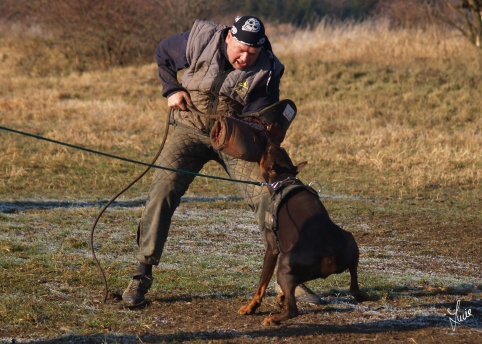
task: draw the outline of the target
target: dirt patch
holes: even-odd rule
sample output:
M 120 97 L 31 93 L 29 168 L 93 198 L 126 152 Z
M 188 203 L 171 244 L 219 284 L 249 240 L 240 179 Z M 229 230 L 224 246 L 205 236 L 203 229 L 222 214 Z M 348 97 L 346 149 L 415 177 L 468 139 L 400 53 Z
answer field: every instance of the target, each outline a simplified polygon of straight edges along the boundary
M 477 338 L 482 340 L 481 322 L 473 316 L 460 325 L 453 331 L 445 314 L 447 308 L 456 308 L 450 300 L 452 296 L 436 293 L 428 293 L 417 297 L 420 303 L 416 306 L 399 308 L 395 305 L 391 306 L 375 301 L 356 305 L 349 297 L 323 296 L 326 304 L 321 306 L 301 305 L 301 315 L 281 326 L 267 327 L 261 325 L 262 319 L 270 313 L 278 311 L 274 303 L 274 296 L 269 297 L 257 316 L 240 316 L 236 314 L 236 309 L 245 302 L 245 298 L 234 297 L 199 299 L 195 298 L 173 301 L 158 299 L 142 312 L 150 312 L 159 317 L 159 322 L 151 324 L 153 330 L 146 330 L 140 338 L 144 341 L 198 340 L 223 340 L 235 342 L 252 342 L 281 341 L 290 342 L 294 341 L 316 343 L 325 340 L 335 340 L 343 342 L 368 342 L 375 341 L 388 343 L 402 341 L 421 343 L 434 342 L 477 342 Z M 464 307 L 471 307 L 472 311 L 481 314 L 481 302 L 467 301 Z
M 128 333 L 129 324 L 125 324 L 123 328 L 107 328 L 105 334 L 82 336 L 69 335 L 57 337 L 49 342 L 64 343 L 80 342 L 103 343 L 107 342 L 126 343 L 192 342 L 255 343 L 278 342 L 288 342 L 319 343 L 323 341 L 335 341 L 345 343 L 402 343 L 476 343 L 482 340 L 482 325 L 481 321 L 482 305 L 473 295 L 464 295 L 463 309 L 471 309 L 473 315 L 453 328 L 447 314 L 447 308 L 455 310 L 454 295 L 446 292 L 431 292 L 424 290 L 418 292 L 409 291 L 396 293 L 398 297 L 417 297 L 418 305 L 398 307 L 397 302 L 385 302 L 373 301 L 360 304 L 354 303 L 350 297 L 323 295 L 326 304 L 318 306 L 300 304 L 301 315 L 279 326 L 261 326 L 262 318 L 278 310 L 274 304 L 274 295 L 270 295 L 257 314 L 250 316 L 241 316 L 236 313 L 237 308 L 245 302 L 247 298 L 234 295 L 210 295 L 199 297 L 177 295 L 172 297 L 154 298 L 146 308 L 135 310 L 126 310 L 117 302 L 112 302 L 108 307 L 119 307 L 118 312 L 126 312 L 130 318 L 144 317 L 150 321 L 143 324 L 142 329 L 132 329 L 136 334 L 128 335 L 120 333 Z
M 213 342 L 234 343 L 299 342 L 316 343 L 327 341 L 358 343 L 376 342 L 385 343 L 482 343 L 482 294 L 480 228 L 479 218 L 465 215 L 446 217 L 439 208 L 424 210 L 418 205 L 396 209 L 397 204 L 391 204 L 387 214 L 381 201 L 325 200 L 333 218 L 354 234 L 361 249 L 360 272 L 361 288 L 371 296 L 371 301 L 357 304 L 348 291 L 349 277 L 346 273 L 307 283 L 310 287 L 322 297 L 324 304 L 316 306 L 299 303 L 301 315 L 278 326 L 262 326 L 263 318 L 279 310 L 272 287 L 256 315 L 240 316 L 236 311 L 248 302 L 259 278 L 263 249 L 250 212 L 239 213 L 239 202 L 184 202 L 176 213 L 162 263 L 154 272 L 155 280 L 153 287 L 147 295 L 150 301 L 144 309 L 126 309 L 119 297 L 128 282 L 128 273 L 132 272 L 135 251 L 134 236 L 120 233 L 118 228 L 133 226 L 141 208 L 117 207 L 106 214 L 96 234 L 96 247 L 108 274 L 111 296 L 105 306 L 100 303 L 101 284 L 95 268 L 89 259 L 86 245 L 78 238 L 88 232 L 90 222 L 84 215 L 97 213 L 86 208 L 23 210 L 3 215 L 1 240 L 5 278 L 2 283 L 0 315 L 2 320 L 0 342 L 103 343 Z M 458 319 L 450 315 L 458 308 Z

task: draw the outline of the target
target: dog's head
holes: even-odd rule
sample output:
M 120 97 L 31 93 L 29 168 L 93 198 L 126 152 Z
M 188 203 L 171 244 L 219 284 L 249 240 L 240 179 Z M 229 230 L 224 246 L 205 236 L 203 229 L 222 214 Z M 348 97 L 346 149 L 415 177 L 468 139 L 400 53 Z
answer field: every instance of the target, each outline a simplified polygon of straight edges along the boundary
M 290 176 L 296 176 L 308 162 L 306 161 L 296 165 L 294 165 L 286 150 L 278 145 L 271 141 L 268 141 L 266 148 L 263 153 L 260 162 L 260 168 L 262 175 L 266 182 L 272 183 L 286 178 Z

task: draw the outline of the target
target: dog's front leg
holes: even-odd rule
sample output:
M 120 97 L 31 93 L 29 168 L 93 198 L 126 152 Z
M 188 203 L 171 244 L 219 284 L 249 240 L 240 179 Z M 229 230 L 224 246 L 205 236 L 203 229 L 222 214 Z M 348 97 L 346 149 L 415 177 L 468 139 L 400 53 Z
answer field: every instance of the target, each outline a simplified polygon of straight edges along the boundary
M 268 286 L 273 274 L 276 264 L 279 251 L 273 241 L 274 240 L 268 240 L 268 244 L 265 253 L 264 262 L 260 279 L 257 289 L 252 299 L 249 304 L 242 307 L 237 312 L 242 315 L 253 314 L 260 305 L 265 294 Z
M 282 291 L 279 297 L 283 302 L 282 311 L 281 313 L 269 316 L 264 319 L 263 324 L 266 325 L 278 324 L 285 320 L 298 316 L 299 312 L 296 303 L 295 290 L 300 281 L 293 273 L 293 269 L 289 265 L 291 258 L 291 254 L 286 252 L 279 257 L 278 266 L 277 280 Z
M 288 319 L 293 318 L 299 315 L 299 312 L 296 303 L 296 299 L 294 293 L 294 288 L 287 293 L 289 294 L 285 296 L 283 310 L 281 313 L 266 317 L 263 321 L 263 325 L 277 325 L 281 322 Z

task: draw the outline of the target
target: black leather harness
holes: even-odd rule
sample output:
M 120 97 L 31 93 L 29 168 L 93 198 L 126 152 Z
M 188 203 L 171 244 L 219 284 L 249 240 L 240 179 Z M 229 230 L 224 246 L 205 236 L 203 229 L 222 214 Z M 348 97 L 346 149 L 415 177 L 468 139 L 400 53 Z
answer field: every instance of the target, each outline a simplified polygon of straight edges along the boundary
M 279 241 L 278 234 L 278 215 L 279 209 L 281 205 L 288 197 L 302 189 L 307 190 L 312 193 L 318 196 L 318 192 L 311 187 L 302 183 L 298 178 L 294 177 L 290 177 L 282 181 L 272 184 L 272 192 L 270 205 L 265 213 L 265 228 L 273 231 L 279 251 L 283 252 Z

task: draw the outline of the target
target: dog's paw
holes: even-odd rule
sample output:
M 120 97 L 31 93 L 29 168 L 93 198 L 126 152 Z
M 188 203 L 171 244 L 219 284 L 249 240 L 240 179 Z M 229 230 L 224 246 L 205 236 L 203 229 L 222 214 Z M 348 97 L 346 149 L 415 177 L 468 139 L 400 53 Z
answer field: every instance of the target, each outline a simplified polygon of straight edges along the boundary
M 280 321 L 276 320 L 276 316 L 268 316 L 270 317 L 266 317 L 263 321 L 263 325 L 265 326 L 278 325 L 280 324 Z
M 248 306 L 244 306 L 242 307 L 238 310 L 238 314 L 243 315 L 247 315 L 252 313 L 250 313 L 250 309 L 249 304 Z
M 238 314 L 243 315 L 247 315 L 254 314 L 256 310 L 260 305 L 261 304 L 255 303 L 251 303 L 247 305 L 242 307 L 238 310 Z
M 370 300 L 370 296 L 366 293 L 361 291 L 353 295 L 356 301 L 359 302 L 369 301 Z

